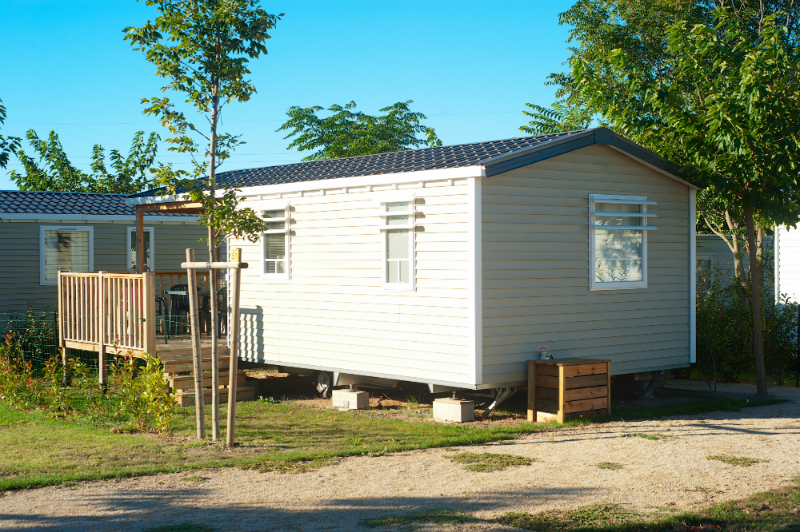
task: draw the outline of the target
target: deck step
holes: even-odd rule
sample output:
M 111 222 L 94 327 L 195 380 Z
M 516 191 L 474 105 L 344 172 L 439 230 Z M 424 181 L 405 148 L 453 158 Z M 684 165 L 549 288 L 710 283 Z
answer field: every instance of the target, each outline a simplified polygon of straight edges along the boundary
M 189 389 L 194 389 L 194 378 L 193 374 L 188 374 L 186 375 L 173 375 L 169 377 L 170 387 L 180 390 Z M 226 371 L 219 373 L 219 381 L 221 385 L 228 385 L 230 372 Z M 243 386 L 246 382 L 246 373 L 240 370 L 237 374 L 237 383 Z M 212 386 L 212 375 L 210 374 L 203 374 L 203 386 L 208 387 Z
M 162 361 L 165 372 L 171 374 L 185 372 L 192 372 L 194 369 L 191 356 L 184 360 L 170 360 Z M 227 370 L 229 366 L 229 358 L 219 357 L 217 361 L 219 370 Z M 202 370 L 207 371 L 212 369 L 212 361 L 211 357 L 205 358 L 202 359 Z
M 183 407 L 190 406 L 194 406 L 195 402 L 195 396 L 193 392 L 184 392 L 180 391 L 175 395 L 175 399 L 179 406 Z M 254 400 L 256 389 L 252 386 L 242 386 L 237 388 L 237 401 L 247 401 Z M 220 403 L 228 403 L 228 388 L 220 388 L 219 395 Z M 211 404 L 212 398 L 211 389 L 206 389 L 203 394 L 204 398 L 204 404 Z

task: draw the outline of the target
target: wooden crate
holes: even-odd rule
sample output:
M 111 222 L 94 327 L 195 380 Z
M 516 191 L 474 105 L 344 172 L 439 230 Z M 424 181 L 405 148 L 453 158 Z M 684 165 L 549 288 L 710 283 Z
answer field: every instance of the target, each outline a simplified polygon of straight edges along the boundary
M 610 391 L 610 361 L 581 358 L 569 358 L 556 360 L 537 360 L 528 362 L 528 422 L 556 420 L 559 424 L 571 419 L 593 417 L 609 414 L 611 410 Z

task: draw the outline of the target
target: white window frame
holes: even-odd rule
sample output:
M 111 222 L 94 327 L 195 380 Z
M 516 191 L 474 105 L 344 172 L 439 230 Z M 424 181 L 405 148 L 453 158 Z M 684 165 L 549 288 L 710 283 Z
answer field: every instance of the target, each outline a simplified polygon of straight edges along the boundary
M 285 214 L 284 218 L 275 218 L 263 219 L 267 221 L 275 222 L 284 221 L 284 229 L 273 229 L 262 231 L 261 236 L 261 252 L 260 256 L 261 268 L 261 279 L 267 281 L 283 281 L 290 280 L 291 276 L 291 214 L 290 204 L 286 202 L 278 203 L 262 203 L 259 209 L 260 214 L 266 211 L 284 210 Z M 266 243 L 265 234 L 281 234 L 282 232 L 285 237 L 285 269 L 284 273 L 267 273 L 265 256 L 266 250 Z
M 643 196 L 632 196 L 593 194 L 589 194 L 589 290 L 593 291 L 648 288 L 647 233 L 658 228 L 648 225 L 648 219 L 657 215 L 647 212 L 647 206 L 657 204 L 653 201 L 649 201 Z M 596 282 L 595 277 L 595 229 L 610 230 L 642 230 L 642 280 L 638 281 L 603 282 Z M 637 204 L 641 206 L 640 214 L 632 213 L 595 213 L 595 203 Z M 637 217 L 641 219 L 641 226 L 616 226 L 596 225 L 595 216 L 610 216 L 622 216 L 632 218 Z
M 387 196 L 380 201 L 380 210 L 378 214 L 380 221 L 378 228 L 381 233 L 382 249 L 382 255 L 381 259 L 382 271 L 381 285 L 384 290 L 407 291 L 414 291 L 416 286 L 415 234 L 416 220 L 416 197 L 413 193 Z M 407 229 L 409 233 L 409 283 L 388 283 L 388 230 Z M 408 216 L 408 225 L 388 225 L 388 216 Z M 409 207 L 406 211 L 387 212 L 387 204 L 407 202 Z
M 89 262 L 88 269 L 90 273 L 94 271 L 94 226 L 40 226 L 40 285 L 57 285 L 57 279 L 49 280 L 45 280 L 45 232 L 54 230 L 75 231 L 85 231 L 89 233 Z
M 155 247 L 154 236 L 154 227 L 144 227 L 144 232 L 150 232 L 150 263 L 148 271 L 151 272 L 155 271 L 155 255 L 154 251 Z M 132 240 L 136 234 L 136 227 L 127 227 L 126 232 L 126 240 L 125 263 L 126 265 L 125 270 L 129 270 L 128 253 L 130 252 Z

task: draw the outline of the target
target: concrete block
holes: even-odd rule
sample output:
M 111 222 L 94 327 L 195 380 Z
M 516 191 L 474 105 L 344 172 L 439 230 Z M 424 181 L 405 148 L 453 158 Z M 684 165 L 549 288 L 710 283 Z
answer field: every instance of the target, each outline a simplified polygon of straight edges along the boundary
M 474 421 L 474 402 L 472 401 L 448 398 L 434 400 L 433 405 L 433 417 L 435 421 L 450 422 L 461 422 Z
M 341 410 L 357 410 L 367 408 L 369 405 L 369 394 L 365 391 L 358 391 L 346 389 L 340 390 L 332 390 L 332 406 Z

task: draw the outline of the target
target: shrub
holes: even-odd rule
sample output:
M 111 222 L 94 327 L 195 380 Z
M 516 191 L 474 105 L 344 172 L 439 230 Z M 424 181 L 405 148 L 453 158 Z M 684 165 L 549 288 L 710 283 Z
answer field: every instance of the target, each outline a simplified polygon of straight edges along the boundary
M 754 371 L 755 363 L 752 345 L 753 330 L 749 291 L 734 278 L 726 278 L 723 272 L 711 268 L 698 277 L 696 305 L 697 359 L 696 367 L 708 381 L 737 381 L 742 373 Z M 794 359 L 797 324 L 797 304 L 789 301 L 783 295 L 780 303 L 776 304 L 773 289 L 773 273 L 767 256 L 764 269 L 764 295 L 762 302 L 763 339 L 767 372 L 781 384 Z
M 34 377 L 32 363 L 23 361 L 19 346 L 11 333 L 6 333 L 4 344 L 0 344 L 0 397 L 12 406 L 23 409 L 34 408 L 39 406 L 43 398 L 41 383 L 41 379 Z
M 125 420 L 138 430 L 156 430 L 160 432 L 169 432 L 172 418 L 178 409 L 167 383 L 164 370 L 159 358 L 146 353 L 143 359 L 119 356 L 111 368 L 111 380 L 119 397 L 118 418 Z

